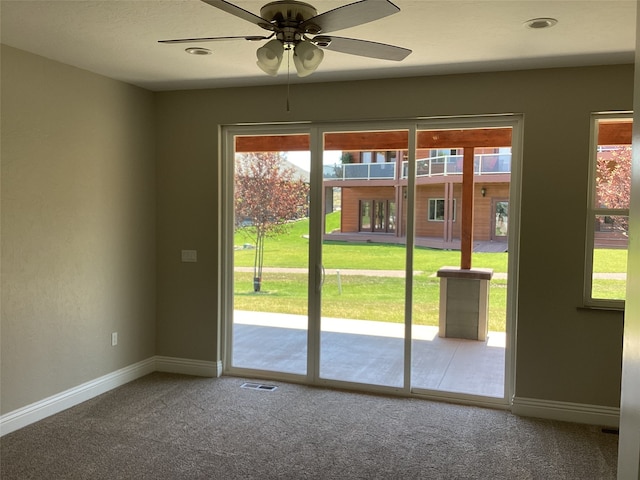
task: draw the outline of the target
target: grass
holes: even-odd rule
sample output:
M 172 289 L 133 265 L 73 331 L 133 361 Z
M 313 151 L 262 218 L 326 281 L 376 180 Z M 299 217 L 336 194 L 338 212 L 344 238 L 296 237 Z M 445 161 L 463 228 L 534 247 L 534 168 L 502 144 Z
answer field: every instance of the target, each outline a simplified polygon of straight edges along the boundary
M 326 317 L 384 321 L 399 323 L 404 323 L 405 282 L 403 278 L 341 275 L 341 291 L 338 290 L 337 275 L 328 275 L 325 281 L 322 292 L 322 315 Z M 270 273 L 264 283 L 264 290 L 255 294 L 252 289 L 252 273 L 235 273 L 235 287 L 234 308 L 241 310 L 289 313 L 307 315 L 307 276 L 300 274 Z M 439 279 L 423 275 L 415 277 L 414 283 L 412 315 L 414 324 L 437 326 L 439 319 Z M 491 282 L 490 302 L 489 329 L 493 331 L 505 331 L 506 287 L 506 280 L 495 280 Z
M 616 300 L 625 299 L 626 295 L 626 280 L 600 279 L 594 279 L 592 286 L 592 297 L 596 299 L 611 300 Z
M 405 282 L 403 278 L 341 275 L 341 293 L 338 288 L 337 275 L 327 275 L 322 292 L 322 315 L 327 317 L 375 320 L 402 323 L 404 319 Z M 280 273 L 263 273 L 263 290 L 257 294 L 253 292 L 253 274 L 237 272 L 235 276 L 235 288 L 234 307 L 241 310 L 307 314 L 307 276 L 302 274 Z M 420 248 L 415 248 L 414 253 L 414 270 L 422 272 L 414 277 L 414 285 L 412 313 L 414 323 L 420 325 L 439 325 L 439 279 L 432 275 L 445 265 L 460 265 L 460 252 Z M 323 265 L 328 269 L 405 270 L 406 248 L 401 245 L 335 242 L 325 242 L 323 246 Z M 265 243 L 265 267 L 304 268 L 308 266 L 308 221 L 302 220 L 292 224 L 289 234 L 267 239 Z M 506 306 L 506 280 L 493 280 L 490 286 L 490 330 L 504 331 Z M 507 253 L 478 253 L 473 255 L 474 267 L 492 268 L 496 272 L 507 272 Z M 236 266 L 253 267 L 255 250 L 250 249 L 237 249 L 234 260 Z M 340 211 L 327 215 L 326 224 L 327 232 L 339 227 Z M 239 231 L 235 237 L 235 245 L 240 246 L 248 242 L 248 237 Z
M 596 273 L 626 273 L 627 269 L 627 249 L 594 249 L 593 270 Z
M 338 292 L 337 275 L 327 275 L 322 292 L 322 316 L 329 317 L 404 322 L 405 283 L 403 278 L 341 275 L 342 292 Z M 263 292 L 253 293 L 253 274 L 236 272 L 234 290 L 235 309 L 307 315 L 307 276 L 300 274 L 267 273 L 263 275 Z M 413 323 L 420 325 L 438 325 L 439 307 L 439 279 L 433 276 L 438 269 L 448 265 L 455 266 L 460 264 L 460 252 L 416 247 L 414 251 L 414 270 L 421 273 L 414 276 L 412 315 Z M 325 269 L 405 270 L 406 248 L 401 245 L 335 242 L 324 242 L 322 255 Z M 308 264 L 308 220 L 293 223 L 289 233 L 265 240 L 265 267 L 307 268 Z M 489 317 L 489 330 L 505 331 L 507 280 L 493 279 L 490 284 Z M 596 249 L 594 255 L 594 272 L 619 273 L 626 272 L 626 250 Z M 507 273 L 508 253 L 474 253 L 472 259 L 473 267 L 493 269 L 495 273 Z M 594 290 L 599 298 L 624 298 L 626 281 L 597 279 L 594 283 Z M 253 267 L 255 250 L 250 249 L 235 250 L 234 262 L 236 266 Z M 340 211 L 327 215 L 326 230 L 330 231 L 339 227 Z M 235 245 L 240 246 L 248 242 L 248 238 L 238 231 L 235 237 Z
M 325 242 L 323 248 L 323 265 L 330 269 L 404 270 L 406 261 L 406 249 L 404 245 L 334 242 Z M 265 266 L 274 267 L 308 267 L 308 259 L 308 220 L 304 219 L 294 223 L 288 234 L 265 240 Z M 446 251 L 417 247 L 414 251 L 414 270 L 433 273 L 443 266 L 450 265 L 455 266 L 460 264 L 460 251 Z M 507 272 L 507 253 L 475 253 L 472 258 L 473 266 L 480 268 L 491 268 L 496 272 Z M 235 266 L 253 267 L 255 250 L 250 249 L 235 250 Z M 327 230 L 332 230 L 339 225 L 340 212 L 334 212 L 326 216 Z M 237 246 L 241 246 L 248 242 L 248 237 L 241 232 L 237 232 L 233 243 Z
M 593 273 L 626 273 L 627 269 L 627 249 L 594 249 L 593 268 Z M 596 278 L 592 282 L 592 298 L 608 300 L 618 300 L 626 298 L 626 280 Z

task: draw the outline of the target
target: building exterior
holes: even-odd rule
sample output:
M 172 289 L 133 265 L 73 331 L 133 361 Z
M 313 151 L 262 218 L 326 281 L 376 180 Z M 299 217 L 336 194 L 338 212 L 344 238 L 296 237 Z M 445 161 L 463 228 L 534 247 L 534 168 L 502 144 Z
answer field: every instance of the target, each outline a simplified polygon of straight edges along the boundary
M 406 213 L 408 174 L 407 151 L 352 151 L 343 153 L 341 165 L 325 166 L 324 177 L 326 211 L 341 208 L 341 229 L 326 233 L 325 239 L 335 239 L 389 243 L 402 243 L 406 235 L 407 224 Z M 461 148 L 447 149 L 421 149 L 416 152 L 416 244 L 441 248 L 460 248 L 462 208 L 463 153 Z M 511 165 L 511 146 L 505 147 L 484 147 L 474 149 L 474 169 L 473 236 L 476 241 L 503 242 L 505 249 L 508 230 L 508 212 Z

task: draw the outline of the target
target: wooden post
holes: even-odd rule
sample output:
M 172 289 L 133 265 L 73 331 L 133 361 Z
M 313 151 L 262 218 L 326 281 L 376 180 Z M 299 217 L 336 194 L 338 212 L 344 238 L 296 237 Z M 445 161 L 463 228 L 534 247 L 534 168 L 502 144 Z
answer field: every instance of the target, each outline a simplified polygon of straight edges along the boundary
M 463 164 L 462 202 L 461 244 L 461 269 L 466 270 L 471 269 L 472 265 L 473 233 L 473 218 L 474 196 L 474 147 L 464 147 Z

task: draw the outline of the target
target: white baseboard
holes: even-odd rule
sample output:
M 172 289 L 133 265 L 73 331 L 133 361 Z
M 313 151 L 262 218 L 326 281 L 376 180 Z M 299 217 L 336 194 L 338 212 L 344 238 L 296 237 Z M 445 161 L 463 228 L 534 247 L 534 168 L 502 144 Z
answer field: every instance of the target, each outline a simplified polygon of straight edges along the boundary
M 619 408 L 590 405 L 566 402 L 552 401 L 519 397 L 514 397 L 511 410 L 515 415 L 526 416 L 586 424 L 599 425 L 605 427 L 609 427 L 618 428 L 619 424 L 620 410 Z
M 222 362 L 205 361 L 161 356 L 155 356 L 80 385 L 55 395 L 0 416 L 0 437 L 21 428 L 67 409 L 155 371 L 218 378 L 222 373 Z M 517 397 L 513 398 L 511 411 L 517 415 L 619 428 L 620 408 Z
M 155 370 L 160 372 L 175 373 L 198 376 L 211 377 L 217 378 L 221 376 L 222 372 L 222 362 L 204 361 L 171 357 L 159 356 L 155 356 Z
M 155 370 L 155 361 L 152 357 L 85 383 L 8 413 L 0 417 L 0 436 L 10 433 L 21 428 L 67 409 L 150 373 Z
M 0 416 L 0 437 L 21 428 L 67 409 L 155 371 L 178 373 L 197 376 L 218 377 L 222 375 L 222 363 L 160 356 L 155 356 L 108 374 L 34 403 Z

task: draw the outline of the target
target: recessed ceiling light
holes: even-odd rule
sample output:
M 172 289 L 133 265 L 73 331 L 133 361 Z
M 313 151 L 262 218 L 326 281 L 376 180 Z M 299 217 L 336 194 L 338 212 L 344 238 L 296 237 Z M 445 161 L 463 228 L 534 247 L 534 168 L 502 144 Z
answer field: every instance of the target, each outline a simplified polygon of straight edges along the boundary
M 191 47 L 184 50 L 189 54 L 194 55 L 208 55 L 212 54 L 212 51 L 206 48 L 198 47 Z
M 557 24 L 558 20 L 554 18 L 548 18 L 543 17 L 539 18 L 534 18 L 529 20 L 524 23 L 525 26 L 532 29 L 542 29 L 551 27 Z

